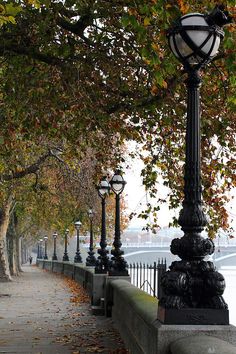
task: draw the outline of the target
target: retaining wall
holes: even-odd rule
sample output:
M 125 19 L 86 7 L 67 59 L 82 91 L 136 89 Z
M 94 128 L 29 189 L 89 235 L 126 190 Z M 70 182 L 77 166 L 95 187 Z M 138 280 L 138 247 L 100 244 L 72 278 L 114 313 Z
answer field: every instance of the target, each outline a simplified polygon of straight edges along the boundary
M 190 344 L 198 342 L 196 339 L 199 335 L 199 341 L 202 336 L 207 336 L 202 351 L 198 351 L 196 346 L 194 353 L 204 354 L 208 353 L 221 354 L 236 354 L 236 328 L 232 326 L 180 325 L 164 325 L 157 320 L 158 300 L 132 285 L 131 286 L 129 277 L 110 277 L 104 274 L 94 274 L 94 269 L 87 267 L 82 264 L 75 264 L 68 262 L 63 262 L 43 260 L 38 260 L 37 263 L 40 268 L 46 269 L 55 272 L 64 274 L 80 283 L 87 291 L 91 298 L 91 304 L 96 306 L 101 304 L 101 298 L 105 305 L 105 314 L 112 317 L 115 325 L 118 329 L 124 341 L 132 354 L 181 354 L 188 353 L 189 348 L 194 347 Z M 219 340 L 225 341 L 224 352 L 217 351 L 219 346 Z M 184 341 L 180 340 L 189 337 L 189 341 Z

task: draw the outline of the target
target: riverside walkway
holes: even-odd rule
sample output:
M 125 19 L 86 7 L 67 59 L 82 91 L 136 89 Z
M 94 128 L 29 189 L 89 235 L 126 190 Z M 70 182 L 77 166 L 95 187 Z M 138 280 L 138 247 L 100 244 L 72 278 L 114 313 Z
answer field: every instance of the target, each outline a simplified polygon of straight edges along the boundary
M 0 283 L 0 353 L 22 353 L 27 354 L 31 353 L 40 354 L 65 354 L 69 353 L 74 354 L 94 353 L 115 354 L 123 354 L 128 353 L 117 331 L 115 330 L 111 319 L 100 316 L 94 316 L 91 312 L 89 300 L 81 287 L 62 276 L 53 274 L 44 270 L 41 270 L 35 266 L 27 265 L 23 267 L 23 273 L 18 277 L 14 277 L 13 281 L 8 283 Z

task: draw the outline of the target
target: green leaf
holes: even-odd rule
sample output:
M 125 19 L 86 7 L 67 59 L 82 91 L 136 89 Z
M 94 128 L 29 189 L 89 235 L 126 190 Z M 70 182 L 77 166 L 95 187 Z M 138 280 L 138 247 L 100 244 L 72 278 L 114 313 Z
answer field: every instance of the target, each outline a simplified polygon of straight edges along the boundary
M 12 3 L 9 3 L 5 5 L 5 7 L 7 15 L 10 15 L 14 17 L 20 12 L 22 11 L 22 8 L 21 7 L 16 5 Z

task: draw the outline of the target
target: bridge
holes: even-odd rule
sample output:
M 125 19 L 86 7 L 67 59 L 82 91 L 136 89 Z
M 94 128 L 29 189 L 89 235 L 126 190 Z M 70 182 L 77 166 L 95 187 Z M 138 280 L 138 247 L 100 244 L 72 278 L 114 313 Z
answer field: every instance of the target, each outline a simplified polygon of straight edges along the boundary
M 126 244 L 121 247 L 124 251 L 124 256 L 128 263 L 134 263 L 139 262 L 148 263 L 153 263 L 159 259 L 166 258 L 168 266 L 172 261 L 180 259 L 178 257 L 171 254 L 169 245 L 151 244 L 144 244 L 139 243 L 135 244 Z M 236 267 L 236 246 L 221 246 L 220 248 L 216 247 L 215 253 L 210 257 L 210 260 L 213 260 L 219 268 L 220 267 L 225 265 L 229 266 L 231 265 Z

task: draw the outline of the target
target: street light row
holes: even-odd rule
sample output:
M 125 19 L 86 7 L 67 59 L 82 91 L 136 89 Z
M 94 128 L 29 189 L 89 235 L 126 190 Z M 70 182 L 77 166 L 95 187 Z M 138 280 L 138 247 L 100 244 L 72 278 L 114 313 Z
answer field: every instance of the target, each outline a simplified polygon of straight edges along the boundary
M 120 171 L 116 171 L 114 175 L 110 181 L 108 181 L 107 177 L 103 177 L 97 187 L 98 194 L 101 199 L 102 208 L 101 219 L 101 232 L 100 247 L 98 250 L 98 258 L 96 259 L 94 250 L 93 249 L 93 221 L 94 213 L 92 209 L 89 209 L 88 214 L 90 222 L 90 242 L 88 256 L 86 259 L 86 266 L 91 266 L 95 267 L 95 274 L 104 274 L 109 273 L 109 275 L 113 275 L 128 276 L 128 271 L 127 264 L 123 256 L 123 252 L 121 249 L 122 244 L 120 237 L 121 236 L 120 229 L 120 196 L 124 189 L 126 183 L 121 175 Z M 111 252 L 112 257 L 109 260 L 106 239 L 106 198 L 110 193 L 111 189 L 115 194 L 116 201 L 115 214 L 115 235 L 113 245 Z M 74 263 L 83 263 L 80 251 L 80 245 L 79 232 L 82 224 L 79 220 L 74 223 L 76 229 L 77 235 L 76 253 L 74 259 Z M 47 250 L 47 244 L 48 238 L 46 235 L 44 239 L 40 239 L 38 243 L 38 251 L 37 258 L 48 259 Z M 63 258 L 63 261 L 69 261 L 68 251 L 67 250 L 69 229 L 66 229 L 65 234 L 65 246 Z M 53 235 L 54 245 L 52 260 L 57 261 L 56 246 L 56 240 L 58 235 L 55 231 Z M 45 247 L 43 256 L 42 244 L 44 240 Z

